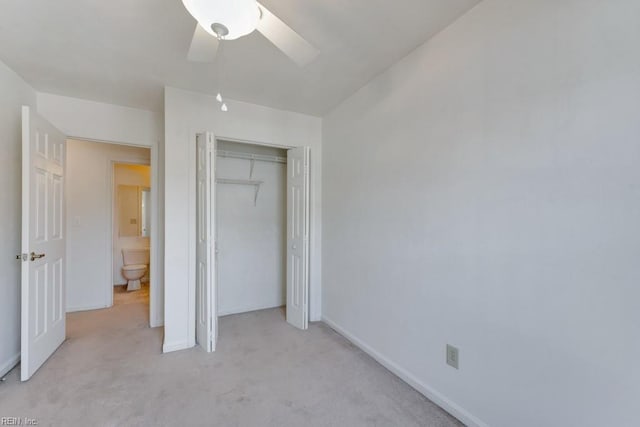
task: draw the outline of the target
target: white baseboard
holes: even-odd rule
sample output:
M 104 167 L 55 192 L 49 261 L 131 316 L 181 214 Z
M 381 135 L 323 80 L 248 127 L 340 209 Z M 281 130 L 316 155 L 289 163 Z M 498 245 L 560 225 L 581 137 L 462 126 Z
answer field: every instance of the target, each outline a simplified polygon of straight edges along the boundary
M 19 363 L 20 359 L 20 354 L 19 352 L 13 356 L 8 360 L 0 365 L 0 378 L 7 374 L 10 371 Z
M 163 343 L 163 347 L 162 349 L 163 353 L 167 353 L 176 351 L 183 350 L 193 347 L 192 345 L 189 345 L 189 343 L 185 341 L 179 341 L 181 342 L 166 343 L 168 342 Z
M 218 316 L 224 316 L 228 315 L 248 312 L 281 307 L 285 306 L 285 302 L 283 302 L 275 305 L 271 304 L 263 305 L 248 306 L 238 307 L 231 309 L 223 310 L 219 310 Z
M 152 318 L 150 322 L 150 327 L 152 328 L 164 326 L 164 320 L 159 318 Z
M 87 306 L 71 307 L 67 307 L 66 309 L 66 313 L 76 312 L 83 311 L 95 310 L 108 308 L 111 306 L 100 305 L 97 305 L 93 306 Z
M 322 321 L 363 351 L 372 357 L 382 365 L 440 407 L 465 424 L 470 427 L 489 427 L 489 425 L 477 418 L 430 386 L 422 382 L 413 375 L 377 351 L 331 320 L 322 315 Z

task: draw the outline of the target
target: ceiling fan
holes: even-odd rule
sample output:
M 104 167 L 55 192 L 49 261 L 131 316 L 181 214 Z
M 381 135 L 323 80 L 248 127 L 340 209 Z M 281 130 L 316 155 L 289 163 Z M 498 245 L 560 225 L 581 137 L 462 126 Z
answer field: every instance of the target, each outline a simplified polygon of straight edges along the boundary
M 300 66 L 304 66 L 313 61 L 318 55 L 319 51 L 271 12 L 255 0 L 182 0 L 186 10 L 198 21 L 192 40 L 188 55 L 189 60 L 197 62 L 214 62 L 219 43 L 224 40 L 233 40 L 248 35 L 256 29 L 291 59 Z

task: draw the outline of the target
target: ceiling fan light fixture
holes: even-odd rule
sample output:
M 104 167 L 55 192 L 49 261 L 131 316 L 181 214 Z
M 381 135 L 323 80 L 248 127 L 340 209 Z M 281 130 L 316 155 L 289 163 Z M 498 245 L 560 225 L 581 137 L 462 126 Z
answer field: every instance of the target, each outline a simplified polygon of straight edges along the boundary
M 182 0 L 183 4 L 189 13 L 196 19 L 203 29 L 213 36 L 227 40 L 233 40 L 253 32 L 257 27 L 261 13 L 256 0 Z M 225 29 L 229 31 L 226 35 L 220 33 L 220 29 Z

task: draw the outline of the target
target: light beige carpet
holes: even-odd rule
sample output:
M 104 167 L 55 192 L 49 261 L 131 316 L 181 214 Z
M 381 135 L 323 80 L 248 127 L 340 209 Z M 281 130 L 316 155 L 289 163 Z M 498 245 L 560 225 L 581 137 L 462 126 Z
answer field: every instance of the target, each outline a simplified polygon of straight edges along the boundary
M 309 331 L 300 331 L 286 324 L 282 309 L 272 309 L 221 318 L 218 350 L 210 355 L 197 348 L 161 355 L 162 328 L 147 328 L 147 305 L 143 303 L 118 304 L 110 309 L 68 314 L 67 319 L 68 339 L 28 383 L 19 382 L 19 368 L 14 369 L 0 385 L 0 417 L 14 416 L 36 418 L 41 426 L 299 426 L 457 426 L 461 424 L 323 324 L 311 324 Z

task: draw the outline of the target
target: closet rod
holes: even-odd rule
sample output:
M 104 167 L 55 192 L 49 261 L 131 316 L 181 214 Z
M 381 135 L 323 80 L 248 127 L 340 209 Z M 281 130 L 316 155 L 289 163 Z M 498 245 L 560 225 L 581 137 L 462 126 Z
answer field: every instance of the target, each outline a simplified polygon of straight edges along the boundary
M 254 185 L 258 186 L 264 183 L 264 181 L 260 181 L 250 180 L 239 179 L 221 178 L 218 177 L 215 179 L 216 183 L 226 184 L 247 185 Z
M 222 157 L 234 158 L 241 159 L 262 161 L 269 162 L 282 163 L 286 165 L 287 161 L 286 157 L 267 155 L 254 154 L 238 152 L 223 150 L 216 150 L 216 155 Z

